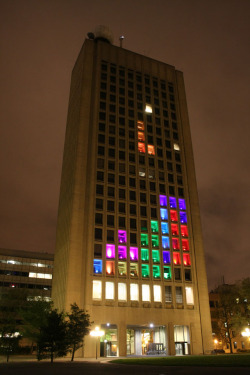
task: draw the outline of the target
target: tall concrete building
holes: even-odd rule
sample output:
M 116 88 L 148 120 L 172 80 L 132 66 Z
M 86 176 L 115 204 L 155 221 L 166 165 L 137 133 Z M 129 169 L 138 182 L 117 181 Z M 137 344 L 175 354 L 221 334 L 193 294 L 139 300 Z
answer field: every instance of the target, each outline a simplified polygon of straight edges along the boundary
M 62 174 L 52 295 L 57 307 L 68 310 L 71 303 L 75 302 L 88 311 L 95 326 L 104 331 L 97 349 L 103 356 L 196 354 L 207 353 L 212 349 L 211 327 L 206 275 L 192 147 L 183 78 L 183 74 L 172 66 L 114 45 L 110 34 L 105 28 L 99 28 L 95 34 L 91 34 L 85 41 L 75 64 L 72 75 Z M 85 339 L 84 351 L 78 354 L 87 357 L 95 356 L 95 340 L 90 336 Z

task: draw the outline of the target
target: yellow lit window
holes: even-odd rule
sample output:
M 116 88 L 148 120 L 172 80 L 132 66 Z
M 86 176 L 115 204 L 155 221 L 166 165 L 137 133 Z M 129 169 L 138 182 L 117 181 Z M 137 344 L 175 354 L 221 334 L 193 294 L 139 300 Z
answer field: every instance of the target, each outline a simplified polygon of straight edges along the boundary
M 127 287 L 126 283 L 118 283 L 118 300 L 121 301 L 126 301 L 127 299 Z
M 148 104 L 146 104 L 145 111 L 145 112 L 150 113 L 152 113 L 152 106 Z
M 144 131 L 144 123 L 142 121 L 138 121 L 137 123 L 137 127 L 139 131 Z
M 155 285 L 153 286 L 154 294 L 154 301 L 156 302 L 160 302 L 162 301 L 161 290 L 161 286 L 159 285 Z
M 139 299 L 139 295 L 138 284 L 130 284 L 130 300 L 133 301 L 138 301 Z
M 150 302 L 150 286 L 146 284 L 143 284 L 142 287 L 142 301 L 145 302 Z
M 92 297 L 94 299 L 98 299 L 99 301 L 102 297 L 102 282 L 97 280 L 93 280 L 93 284 Z
M 148 145 L 148 154 L 151 155 L 155 155 L 155 149 L 153 145 Z
M 145 142 L 145 136 L 143 132 L 138 132 L 138 141 L 141 142 Z
M 186 295 L 186 303 L 189 305 L 193 305 L 194 303 L 193 288 L 191 287 L 185 287 Z
M 105 285 L 105 298 L 111 300 L 109 299 L 113 300 L 114 298 L 114 283 L 112 282 L 106 282 Z

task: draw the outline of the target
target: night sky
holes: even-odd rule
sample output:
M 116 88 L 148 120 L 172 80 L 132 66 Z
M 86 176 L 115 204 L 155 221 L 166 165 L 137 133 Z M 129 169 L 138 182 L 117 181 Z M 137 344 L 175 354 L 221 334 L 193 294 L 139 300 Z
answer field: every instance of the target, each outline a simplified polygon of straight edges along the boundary
M 54 252 L 58 200 L 71 71 L 87 33 L 100 24 L 109 26 L 114 34 L 114 44 L 119 45 L 118 39 L 120 35 L 125 35 L 124 48 L 167 63 L 184 72 L 200 202 L 209 287 L 213 287 L 219 283 L 223 274 L 227 283 L 249 276 L 250 251 L 248 235 L 250 231 L 250 175 L 249 171 L 250 157 L 249 147 L 250 125 L 250 0 L 89 0 L 0 0 L 1 51 L 0 64 L 1 81 L 0 120 L 0 163 L 1 206 L 0 211 L 0 247 L 45 252 Z

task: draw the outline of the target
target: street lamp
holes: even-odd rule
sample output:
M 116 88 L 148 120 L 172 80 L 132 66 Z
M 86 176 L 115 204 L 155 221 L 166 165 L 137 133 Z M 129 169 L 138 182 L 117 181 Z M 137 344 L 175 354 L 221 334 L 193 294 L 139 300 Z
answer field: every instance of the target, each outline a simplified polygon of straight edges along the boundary
M 105 334 L 105 332 L 99 329 L 101 328 L 97 327 L 99 326 L 95 327 L 95 330 L 90 331 L 90 335 L 94 337 L 96 337 L 96 358 L 97 360 L 98 348 L 98 338 L 99 338 Z
M 245 331 L 241 332 L 241 335 L 244 337 L 250 337 L 250 329 L 249 328 L 245 328 Z

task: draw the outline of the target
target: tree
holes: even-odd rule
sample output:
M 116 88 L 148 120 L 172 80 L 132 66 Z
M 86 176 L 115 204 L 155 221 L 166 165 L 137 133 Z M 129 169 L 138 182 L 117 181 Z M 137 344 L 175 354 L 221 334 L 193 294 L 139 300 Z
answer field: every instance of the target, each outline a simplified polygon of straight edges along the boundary
M 71 305 L 71 312 L 66 315 L 68 319 L 67 326 L 67 332 L 69 345 L 71 353 L 72 353 L 71 360 L 72 362 L 74 359 L 75 351 L 82 347 L 83 345 L 84 336 L 86 336 L 89 332 L 91 324 L 90 319 L 90 315 L 86 312 L 84 310 L 80 309 L 76 303 L 72 304 Z

